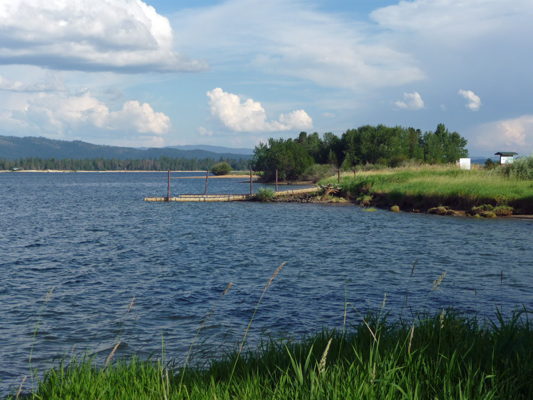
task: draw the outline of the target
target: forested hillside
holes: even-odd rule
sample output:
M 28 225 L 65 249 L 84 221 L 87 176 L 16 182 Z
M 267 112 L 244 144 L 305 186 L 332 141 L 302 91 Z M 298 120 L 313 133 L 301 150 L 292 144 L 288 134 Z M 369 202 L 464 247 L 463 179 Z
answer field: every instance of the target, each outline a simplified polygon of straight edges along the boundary
M 64 141 L 33 137 L 24 137 L 0 136 L 0 159 L 6 159 L 10 161 L 22 158 L 31 157 L 45 159 L 49 159 L 53 158 L 58 159 L 90 159 L 99 158 L 124 160 L 129 159 L 143 159 L 166 157 L 192 159 L 204 159 L 208 158 L 217 160 L 221 157 L 225 159 L 251 159 L 250 155 L 226 153 L 219 153 L 203 150 L 181 150 L 173 148 L 151 148 L 143 150 L 125 147 L 98 145 L 88 143 L 80 141 Z
M 135 170 L 148 171 L 179 170 L 206 170 L 218 162 L 225 160 L 236 170 L 249 169 L 251 155 L 225 153 L 217 153 L 204 150 L 182 150 L 171 148 L 151 148 L 145 150 L 123 147 L 96 145 L 79 141 L 63 141 L 32 137 L 23 138 L 0 136 L 0 170 L 78 170 L 83 171 Z
M 5 170 L 57 170 L 80 171 L 162 171 L 171 170 L 176 171 L 207 170 L 217 163 L 224 160 L 231 166 L 233 170 L 244 170 L 249 169 L 250 160 L 242 158 L 238 159 L 223 159 L 222 157 L 218 159 L 208 158 L 203 159 L 189 158 L 175 158 L 163 156 L 158 158 L 128 159 L 124 160 L 99 158 L 90 159 L 88 158 L 80 159 L 68 158 L 60 159 L 52 158 L 44 159 L 37 157 L 28 157 L 10 161 L 6 159 L 0 159 L 0 171 Z

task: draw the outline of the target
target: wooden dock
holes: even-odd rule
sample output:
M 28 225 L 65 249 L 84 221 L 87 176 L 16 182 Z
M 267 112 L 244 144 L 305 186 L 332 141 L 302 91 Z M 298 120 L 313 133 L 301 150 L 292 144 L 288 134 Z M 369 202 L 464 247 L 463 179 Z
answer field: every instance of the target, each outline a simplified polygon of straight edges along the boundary
M 245 194 L 183 194 L 176 197 L 146 197 L 144 200 L 148 202 L 168 202 L 166 201 L 175 202 L 219 202 L 242 201 L 247 201 L 252 200 L 255 195 Z M 315 192 L 319 189 L 315 187 L 311 188 L 306 188 L 274 192 L 276 196 L 292 195 Z

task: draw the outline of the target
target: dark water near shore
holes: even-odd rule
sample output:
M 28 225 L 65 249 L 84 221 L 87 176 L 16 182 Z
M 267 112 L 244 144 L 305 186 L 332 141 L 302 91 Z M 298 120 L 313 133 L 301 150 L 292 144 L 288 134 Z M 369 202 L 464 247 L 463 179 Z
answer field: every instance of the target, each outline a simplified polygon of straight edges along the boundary
M 273 271 L 283 262 L 287 262 L 267 292 L 249 333 L 252 343 L 262 335 L 302 335 L 325 327 L 342 328 L 345 298 L 361 311 L 379 308 L 386 293 L 388 306 L 396 316 L 402 309 L 412 264 L 419 259 L 409 286 L 409 303 L 418 311 L 441 273 L 448 271 L 439 290 L 432 293 L 426 305 L 433 310 L 452 305 L 464 311 L 493 317 L 496 304 L 508 315 L 515 307 L 533 306 L 533 222 L 502 219 L 491 220 L 365 211 L 354 205 L 230 203 L 145 203 L 143 197 L 166 195 L 166 173 L 128 173 L 12 174 L 4 173 L 0 175 L 0 371 L 3 393 L 10 384 L 18 385 L 30 369 L 28 362 L 39 315 L 40 323 L 33 345 L 32 367 L 47 367 L 55 356 L 86 351 L 105 359 L 120 338 L 119 356 L 138 352 L 142 357 L 161 350 L 162 337 L 168 357 L 183 359 L 201 323 L 230 281 L 234 284 L 202 332 L 203 352 L 213 352 L 223 343 L 230 345 L 241 340 L 256 303 Z M 250 187 L 235 180 L 209 180 L 209 193 L 246 193 Z M 204 192 L 204 180 L 173 180 L 173 194 Z M 357 324 L 356 313 L 350 310 L 347 320 Z M 55 287 L 48 303 L 43 302 L 51 287 Z M 133 296 L 134 306 L 126 317 Z M 503 286 L 499 281 L 503 270 Z

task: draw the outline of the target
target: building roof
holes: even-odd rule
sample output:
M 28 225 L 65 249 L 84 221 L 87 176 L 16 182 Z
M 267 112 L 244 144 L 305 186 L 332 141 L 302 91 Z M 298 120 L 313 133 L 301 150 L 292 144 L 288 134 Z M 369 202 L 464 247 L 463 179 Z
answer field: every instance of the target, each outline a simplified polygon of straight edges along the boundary
M 518 153 L 514 152 L 498 152 L 494 154 L 496 155 L 505 156 L 509 156 L 518 155 Z

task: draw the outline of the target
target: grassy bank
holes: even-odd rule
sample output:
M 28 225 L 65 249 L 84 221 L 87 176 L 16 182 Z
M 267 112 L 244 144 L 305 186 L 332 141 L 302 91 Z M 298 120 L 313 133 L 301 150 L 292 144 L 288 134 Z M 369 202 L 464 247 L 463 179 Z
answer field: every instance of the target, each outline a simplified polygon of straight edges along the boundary
M 98 366 L 89 359 L 79 360 L 65 360 L 55 369 L 48 372 L 34 393 L 18 397 L 32 399 L 305 399 L 533 399 L 533 331 L 526 317 L 516 313 L 509 321 L 496 314 L 495 323 L 485 322 L 449 311 L 447 312 L 420 316 L 410 321 L 391 322 L 379 314 L 368 315 L 345 331 L 324 331 L 296 342 L 277 340 L 264 342 L 257 350 L 238 354 L 237 350 L 218 360 L 212 360 L 206 369 L 193 368 L 174 370 L 163 360 L 150 362 L 133 358 L 128 361 Z M 7 399 L 16 399 L 15 393 Z
M 340 185 L 346 195 L 359 201 L 363 204 L 387 207 L 398 205 L 401 209 L 426 211 L 431 208 L 441 206 L 446 206 L 456 210 L 470 211 L 474 206 L 489 205 L 493 207 L 506 206 L 512 208 L 515 214 L 533 214 L 533 181 L 506 176 L 495 171 L 479 170 L 463 171 L 454 166 L 423 166 L 389 169 L 375 171 L 359 172 L 354 179 L 352 172 L 343 174 Z M 337 177 L 324 180 L 320 183 L 337 183 Z
M 386 311 L 386 295 L 379 311 L 362 315 L 351 303 L 345 302 L 343 325 L 337 330 L 326 330 L 297 340 L 282 338 L 264 340 L 255 350 L 246 346 L 247 334 L 266 291 L 282 268 L 283 263 L 270 278 L 256 306 L 242 340 L 232 351 L 194 365 L 188 365 L 189 356 L 180 365 L 167 361 L 164 349 L 159 356 L 144 361 L 135 357 L 116 361 L 119 341 L 102 365 L 89 358 L 65 358 L 47 371 L 41 381 L 34 377 L 7 396 L 8 400 L 23 398 L 33 400 L 70 399 L 331 399 L 533 399 L 533 330 L 526 310 L 514 314 L 506 320 L 497 311 L 492 321 L 474 317 L 448 310 L 430 314 L 406 308 L 399 318 L 390 319 Z M 230 284 L 208 314 L 198 331 L 198 335 L 232 285 Z M 420 310 L 433 292 L 438 289 L 446 273 L 436 280 Z

